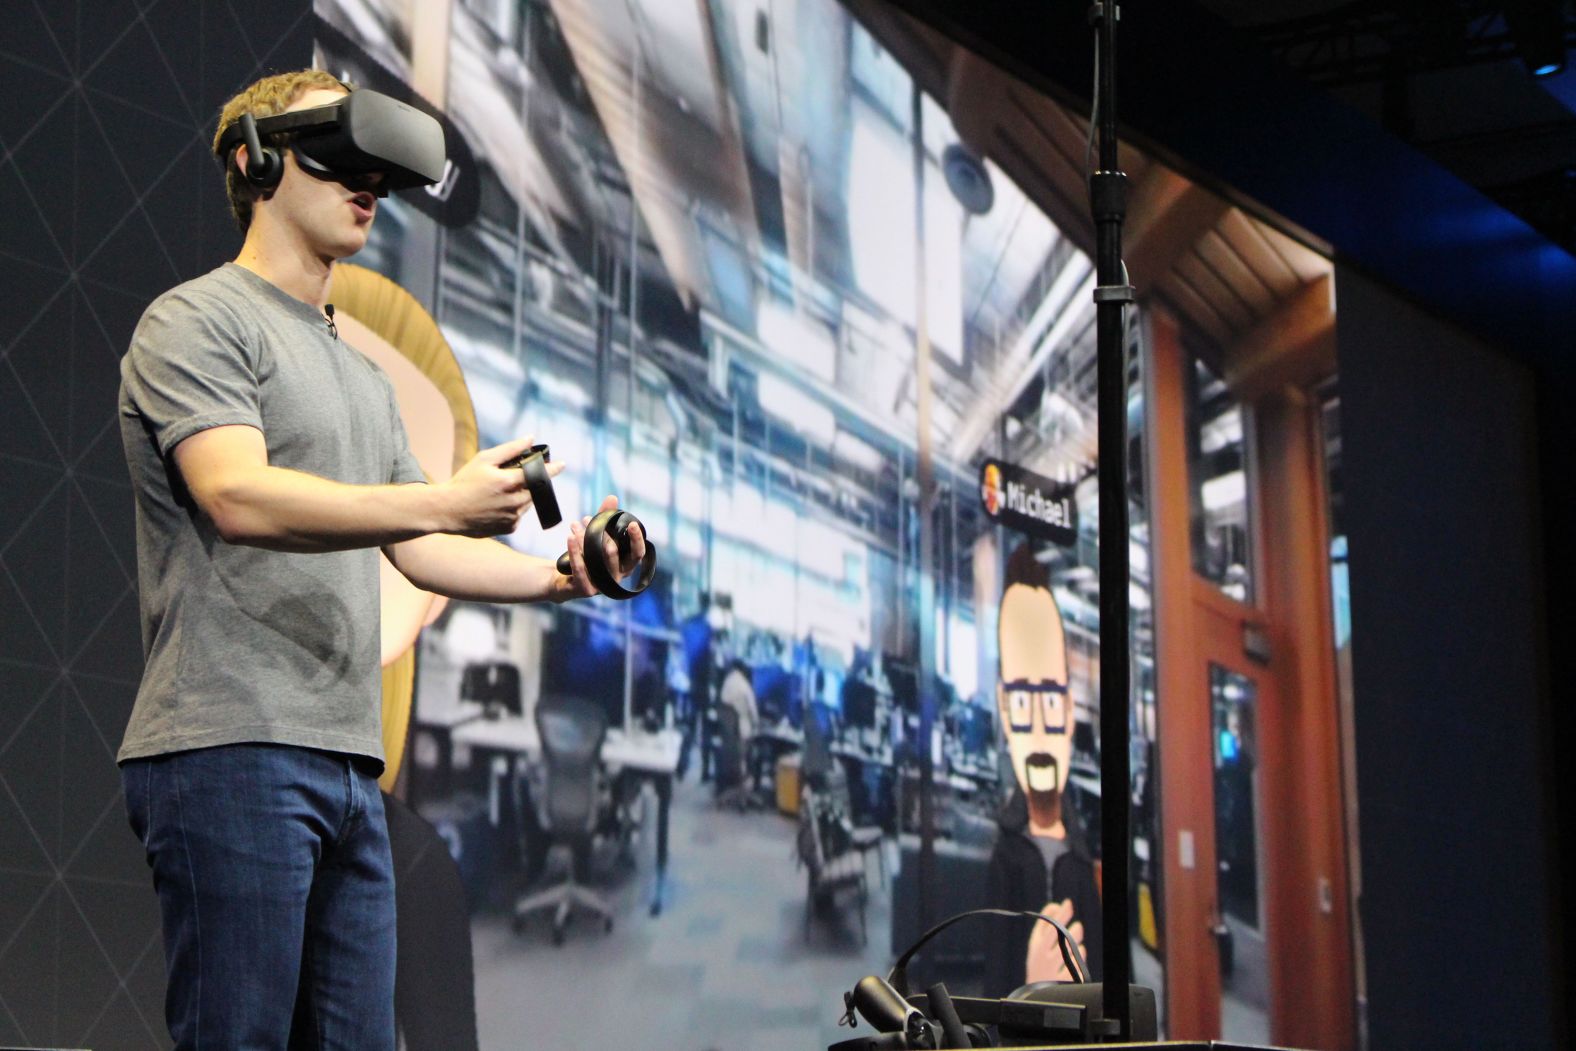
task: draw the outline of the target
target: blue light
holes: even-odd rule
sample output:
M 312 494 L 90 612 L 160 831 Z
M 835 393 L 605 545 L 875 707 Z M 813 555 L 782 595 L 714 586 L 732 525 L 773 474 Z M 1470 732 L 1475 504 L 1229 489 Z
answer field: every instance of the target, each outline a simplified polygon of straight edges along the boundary
M 1537 67 L 1533 71 L 1534 77 L 1542 77 L 1551 75 L 1558 72 L 1563 69 L 1564 65 L 1563 61 L 1547 63 Z

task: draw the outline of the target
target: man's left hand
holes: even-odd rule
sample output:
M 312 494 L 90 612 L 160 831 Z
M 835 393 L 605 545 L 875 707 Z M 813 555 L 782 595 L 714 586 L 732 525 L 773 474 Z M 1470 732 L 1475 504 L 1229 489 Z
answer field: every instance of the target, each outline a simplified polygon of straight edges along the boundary
M 587 597 L 597 594 L 597 589 L 591 581 L 586 567 L 584 550 L 585 532 L 593 516 L 585 516 L 578 522 L 571 522 L 567 546 L 571 566 L 570 583 L 571 597 Z M 629 553 L 627 558 L 621 558 L 618 546 L 611 536 L 604 534 L 602 544 L 607 566 L 616 568 L 614 575 L 621 580 L 634 571 L 645 558 L 646 546 L 642 527 L 637 522 L 628 529 Z M 618 510 L 618 499 L 610 494 L 604 500 L 596 513 Z
M 1060 947 L 1059 933 L 1052 925 L 1036 920 L 1029 940 L 1026 964 L 1025 983 L 1045 981 L 1072 982 L 1077 978 L 1068 971 Z M 1074 910 L 1070 898 L 1059 902 L 1047 903 L 1041 913 L 1061 923 L 1069 932 L 1081 951 L 1084 938 L 1084 925 L 1073 920 Z

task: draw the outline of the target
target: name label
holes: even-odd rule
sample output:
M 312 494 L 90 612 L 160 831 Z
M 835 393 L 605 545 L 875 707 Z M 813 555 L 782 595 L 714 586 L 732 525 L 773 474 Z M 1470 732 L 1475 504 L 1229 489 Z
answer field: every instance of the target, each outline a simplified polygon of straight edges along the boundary
M 1065 546 L 1075 545 L 1077 535 L 1077 515 L 1073 485 L 1054 481 L 1015 465 L 987 458 L 980 470 L 980 492 L 982 507 L 989 517 L 1012 529 Z

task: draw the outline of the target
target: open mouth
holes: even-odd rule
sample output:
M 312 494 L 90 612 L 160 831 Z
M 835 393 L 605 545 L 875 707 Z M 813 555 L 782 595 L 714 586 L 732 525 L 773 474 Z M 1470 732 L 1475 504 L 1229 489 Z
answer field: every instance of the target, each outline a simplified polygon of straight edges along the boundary
M 1028 788 L 1034 792 L 1053 792 L 1059 789 L 1059 768 L 1056 758 L 1049 753 L 1041 752 L 1027 756 L 1024 764 Z
M 350 202 L 357 214 L 358 221 L 368 221 L 373 217 L 376 206 L 376 197 L 372 193 L 363 191 L 352 196 Z

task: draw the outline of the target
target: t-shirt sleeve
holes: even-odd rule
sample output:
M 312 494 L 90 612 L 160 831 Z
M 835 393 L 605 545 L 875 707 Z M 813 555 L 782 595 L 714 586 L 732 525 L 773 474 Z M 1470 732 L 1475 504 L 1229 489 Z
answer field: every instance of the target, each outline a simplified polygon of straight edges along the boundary
M 386 392 L 393 452 L 389 480 L 389 484 L 402 484 L 427 481 L 425 473 L 411 452 L 408 436 L 399 409 L 392 383 L 382 371 L 378 370 Z
M 176 291 L 153 304 L 140 321 L 121 367 L 128 407 L 143 418 L 162 456 L 168 457 L 178 443 L 201 430 L 217 426 L 241 424 L 262 429 L 256 341 L 249 340 L 236 316 L 216 300 Z

